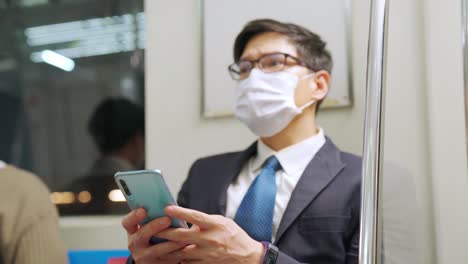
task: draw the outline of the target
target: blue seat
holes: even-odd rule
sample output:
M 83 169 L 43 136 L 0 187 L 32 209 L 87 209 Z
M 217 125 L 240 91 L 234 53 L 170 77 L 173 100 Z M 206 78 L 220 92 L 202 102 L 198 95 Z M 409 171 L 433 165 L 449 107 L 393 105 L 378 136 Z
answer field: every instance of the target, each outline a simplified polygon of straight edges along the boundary
M 128 257 L 131 253 L 127 250 L 71 250 L 68 252 L 69 262 L 71 264 L 107 264 L 110 258 L 115 258 L 124 257 Z

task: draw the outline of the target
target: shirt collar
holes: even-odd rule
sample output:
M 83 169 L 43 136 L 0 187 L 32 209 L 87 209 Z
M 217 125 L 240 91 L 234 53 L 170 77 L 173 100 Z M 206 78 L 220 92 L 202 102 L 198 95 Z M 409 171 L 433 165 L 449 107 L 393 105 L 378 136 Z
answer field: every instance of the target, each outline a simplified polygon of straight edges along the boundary
M 271 149 L 260 140 L 257 141 L 257 155 L 253 161 L 252 166 L 252 172 L 259 173 L 265 161 L 274 154 L 280 162 L 282 170 L 286 172 L 286 174 L 291 175 L 304 170 L 316 154 L 325 143 L 326 139 L 325 138 L 323 129 L 319 127 L 319 132 L 315 135 L 293 145 L 287 147 L 277 152 Z
M 120 158 L 116 156 L 103 156 L 94 162 L 89 173 L 92 174 L 98 174 L 102 175 L 113 174 L 118 171 L 126 171 L 135 170 L 135 167 L 128 161 L 124 159 Z
M 116 164 L 123 168 L 121 169 L 131 170 L 135 170 L 135 168 L 128 160 L 120 158 L 120 157 L 115 156 L 111 156 L 110 159 L 110 161 L 115 163 Z

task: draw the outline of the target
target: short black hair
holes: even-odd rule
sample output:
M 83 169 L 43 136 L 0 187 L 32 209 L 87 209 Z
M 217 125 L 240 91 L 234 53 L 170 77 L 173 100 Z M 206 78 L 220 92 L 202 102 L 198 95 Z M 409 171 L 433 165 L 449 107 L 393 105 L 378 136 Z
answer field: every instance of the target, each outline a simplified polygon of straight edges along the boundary
M 101 102 L 97 107 L 91 117 L 88 124 L 88 130 L 100 151 L 105 155 L 122 147 L 134 136 L 139 133 L 144 135 L 145 125 L 144 109 L 141 105 L 136 104 L 125 98 L 108 98 Z
M 333 66 L 333 61 L 331 53 L 327 48 L 326 42 L 318 35 L 303 27 L 292 23 L 285 23 L 270 19 L 257 19 L 247 23 L 235 39 L 233 55 L 235 63 L 239 61 L 243 53 L 245 48 L 251 39 L 260 34 L 271 32 L 278 33 L 286 36 L 290 39 L 292 44 L 296 47 L 299 57 L 307 66 L 311 70 L 316 71 L 325 70 L 331 74 Z M 322 102 L 321 100 L 317 105 L 317 110 Z

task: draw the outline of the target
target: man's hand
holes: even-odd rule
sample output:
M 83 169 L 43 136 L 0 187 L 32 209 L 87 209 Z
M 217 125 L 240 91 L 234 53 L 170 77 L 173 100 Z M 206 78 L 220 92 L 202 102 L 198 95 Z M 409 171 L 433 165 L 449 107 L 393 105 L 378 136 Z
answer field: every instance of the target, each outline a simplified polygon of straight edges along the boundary
M 135 210 L 125 216 L 122 221 L 122 226 L 126 229 L 128 237 L 128 247 L 132 254 L 133 258 L 137 264 L 145 264 L 154 263 L 169 264 L 180 263 L 182 259 L 178 259 L 174 252 L 186 246 L 186 244 L 183 244 L 169 241 L 155 245 L 151 245 L 149 241 L 152 236 L 157 236 L 162 231 L 168 228 L 171 223 L 170 218 L 164 217 L 156 219 L 140 227 L 139 223 L 147 216 L 145 210 L 140 208 L 140 209 Z
M 158 237 L 164 238 L 171 241 L 177 242 L 181 245 L 190 245 L 168 256 L 168 258 L 175 261 L 183 259 L 182 263 L 188 263 L 192 262 L 201 263 L 221 263 L 225 264 L 234 263 L 239 263 L 260 264 L 264 251 L 263 245 L 249 237 L 235 222 L 228 218 L 217 215 L 208 215 L 197 211 L 175 206 L 168 206 L 165 210 L 167 215 L 171 217 L 186 221 L 194 225 L 191 229 L 168 229 L 158 233 Z

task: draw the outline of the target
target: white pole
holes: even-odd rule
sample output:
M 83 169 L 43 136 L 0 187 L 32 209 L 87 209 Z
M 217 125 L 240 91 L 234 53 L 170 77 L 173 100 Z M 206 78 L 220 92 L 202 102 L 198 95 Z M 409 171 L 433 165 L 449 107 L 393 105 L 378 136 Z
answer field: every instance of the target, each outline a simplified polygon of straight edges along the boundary
M 366 109 L 364 135 L 362 184 L 361 217 L 360 247 L 359 256 L 359 263 L 364 264 L 376 264 L 380 262 L 379 223 L 379 199 L 381 162 L 382 156 L 381 141 L 383 129 L 383 100 L 385 92 L 385 72 L 386 36 L 388 0 L 371 0 L 371 16 L 369 34 L 366 103 Z

